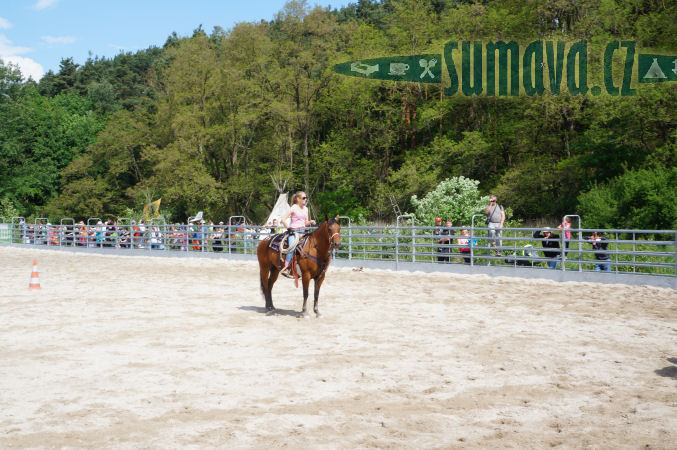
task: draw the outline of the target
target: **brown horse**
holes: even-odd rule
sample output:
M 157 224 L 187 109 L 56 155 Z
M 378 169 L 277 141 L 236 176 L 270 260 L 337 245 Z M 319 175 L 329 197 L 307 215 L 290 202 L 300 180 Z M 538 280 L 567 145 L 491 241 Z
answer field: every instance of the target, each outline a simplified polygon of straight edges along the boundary
M 337 249 L 340 244 L 340 231 L 339 216 L 335 218 L 326 219 L 305 240 L 300 242 L 295 250 L 297 263 L 300 267 L 303 289 L 303 305 L 302 314 L 305 319 L 309 317 L 306 307 L 310 280 L 314 279 L 314 311 L 318 318 L 321 317 L 318 307 L 319 292 L 330 262 L 330 249 Z M 261 288 L 265 298 L 267 315 L 274 314 L 275 310 L 272 299 L 272 289 L 283 266 L 283 262 L 278 251 L 269 247 L 269 237 L 260 242 L 257 249 L 257 255 L 259 263 Z

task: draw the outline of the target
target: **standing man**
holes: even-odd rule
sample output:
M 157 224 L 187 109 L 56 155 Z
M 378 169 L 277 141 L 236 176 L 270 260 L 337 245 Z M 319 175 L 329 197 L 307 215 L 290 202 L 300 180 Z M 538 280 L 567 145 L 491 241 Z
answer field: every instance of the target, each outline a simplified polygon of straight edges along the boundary
M 445 227 L 441 229 L 440 235 L 440 239 L 437 241 L 444 246 L 440 248 L 439 247 L 438 252 L 442 253 L 442 257 L 438 256 L 438 261 L 440 262 L 451 263 L 451 252 L 452 250 L 450 246 L 452 243 L 452 239 L 454 236 L 454 232 L 452 228 L 453 224 L 451 219 L 446 219 L 445 223 Z
M 496 255 L 499 256 L 501 255 L 500 247 L 502 246 L 501 237 L 501 232 L 505 219 L 504 206 L 497 204 L 497 197 L 491 194 L 488 206 L 484 209 L 487 216 L 486 221 L 488 228 L 488 239 L 492 247 L 497 248 L 497 243 L 499 249 L 496 250 Z

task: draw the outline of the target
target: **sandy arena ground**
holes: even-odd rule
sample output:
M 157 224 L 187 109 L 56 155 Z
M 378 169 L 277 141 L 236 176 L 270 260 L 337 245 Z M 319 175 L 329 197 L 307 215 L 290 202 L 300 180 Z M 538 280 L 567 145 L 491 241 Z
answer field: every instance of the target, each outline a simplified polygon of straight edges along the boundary
M 260 448 L 443 448 L 478 447 L 674 448 L 677 444 L 677 291 L 658 288 L 470 276 L 330 268 L 319 299 L 323 319 L 298 319 L 303 294 L 287 278 L 278 281 L 273 294 L 280 315 L 266 317 L 256 263 L 194 258 L 162 258 L 91 255 L 0 246 L 0 447 L 180 448 L 189 447 Z M 38 260 L 41 291 L 27 290 L 34 257 Z

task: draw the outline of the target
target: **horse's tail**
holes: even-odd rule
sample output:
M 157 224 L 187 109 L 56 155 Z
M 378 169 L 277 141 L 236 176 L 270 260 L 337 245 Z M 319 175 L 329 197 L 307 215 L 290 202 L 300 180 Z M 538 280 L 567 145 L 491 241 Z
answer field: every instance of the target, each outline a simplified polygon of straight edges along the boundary
M 267 252 L 268 244 L 268 240 L 262 240 L 257 247 L 257 256 L 260 268 L 260 286 L 262 294 L 266 297 L 266 286 L 264 286 L 264 271 L 269 269 L 269 264 Z M 265 276 L 266 281 L 268 276 Z

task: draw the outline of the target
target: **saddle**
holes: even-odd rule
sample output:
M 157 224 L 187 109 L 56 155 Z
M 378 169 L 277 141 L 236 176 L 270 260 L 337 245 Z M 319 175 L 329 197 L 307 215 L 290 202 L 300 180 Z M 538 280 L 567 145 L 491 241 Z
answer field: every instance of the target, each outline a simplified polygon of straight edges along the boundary
M 284 233 L 275 234 L 268 238 L 268 247 L 280 253 L 280 255 L 285 255 L 296 250 L 299 246 L 299 244 L 304 244 L 310 233 L 305 233 L 301 235 L 298 239 L 294 240 L 293 244 L 289 247 L 287 238 L 289 235 L 289 231 L 282 232 Z
M 273 235 L 268 238 L 268 247 L 277 252 L 279 256 L 280 264 L 284 264 L 285 255 L 291 252 L 295 252 L 292 259 L 291 267 L 293 272 L 293 276 L 283 273 L 284 276 L 295 279 L 296 287 L 298 287 L 298 275 L 296 267 L 298 257 L 305 255 L 302 248 L 311 233 L 304 233 L 297 239 L 294 242 L 290 247 L 288 244 L 288 237 L 290 233 L 289 231 L 285 231 L 285 232 Z

